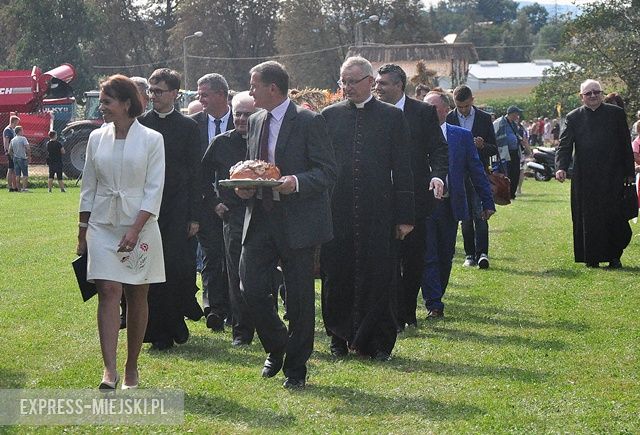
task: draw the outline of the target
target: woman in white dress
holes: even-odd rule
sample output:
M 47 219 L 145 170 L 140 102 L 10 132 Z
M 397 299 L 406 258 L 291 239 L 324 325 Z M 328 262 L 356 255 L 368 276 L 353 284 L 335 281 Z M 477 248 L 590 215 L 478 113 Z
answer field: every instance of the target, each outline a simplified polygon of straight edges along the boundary
M 100 85 L 100 109 L 107 124 L 102 128 L 94 130 L 89 137 L 80 198 L 77 254 L 88 253 L 87 280 L 95 282 L 98 292 L 98 311 L 97 318 L 104 369 L 100 389 L 116 389 L 119 379 L 116 364 L 116 353 L 120 321 L 119 304 L 123 290 L 127 301 L 127 357 L 122 388 L 135 388 L 138 384 L 138 359 L 148 320 L 147 294 L 150 283 L 165 282 L 165 277 L 161 236 L 157 222 L 163 191 L 165 167 L 163 138 L 160 134 L 139 124 L 136 118 L 143 111 L 140 96 L 134 83 L 124 75 L 113 75 Z

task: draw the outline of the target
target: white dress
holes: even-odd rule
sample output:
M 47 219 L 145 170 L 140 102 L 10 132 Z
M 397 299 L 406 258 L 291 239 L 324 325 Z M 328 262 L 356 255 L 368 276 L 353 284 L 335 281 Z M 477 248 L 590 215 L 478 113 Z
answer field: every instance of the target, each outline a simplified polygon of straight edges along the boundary
M 131 127 L 126 139 L 115 140 L 115 129 L 112 124 L 92 132 L 88 143 L 80 201 L 80 212 L 91 212 L 87 234 L 88 261 L 87 278 L 90 283 L 97 279 L 114 281 L 134 285 L 164 282 L 165 277 L 162 242 L 157 220 L 161 201 L 164 182 L 164 144 L 160 134 L 141 125 L 136 120 Z M 134 222 L 140 210 L 149 211 L 151 215 L 140 233 L 135 248 L 130 252 L 117 252 L 119 242 Z

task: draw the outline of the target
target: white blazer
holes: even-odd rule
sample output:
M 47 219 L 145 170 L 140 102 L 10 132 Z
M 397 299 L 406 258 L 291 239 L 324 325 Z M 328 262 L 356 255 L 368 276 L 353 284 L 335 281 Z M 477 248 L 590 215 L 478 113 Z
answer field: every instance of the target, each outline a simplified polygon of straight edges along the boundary
M 156 220 L 160 210 L 164 185 L 165 169 L 164 142 L 161 134 L 140 124 L 136 119 L 131 126 L 125 139 L 122 166 L 116 168 L 113 160 L 115 139 L 115 127 L 113 122 L 91 132 L 87 146 L 80 198 L 79 212 L 91 212 L 90 222 L 101 224 L 110 224 L 116 226 L 133 224 L 140 210 L 146 211 L 152 214 L 151 219 Z M 115 171 L 120 171 L 120 181 L 117 185 L 114 176 Z

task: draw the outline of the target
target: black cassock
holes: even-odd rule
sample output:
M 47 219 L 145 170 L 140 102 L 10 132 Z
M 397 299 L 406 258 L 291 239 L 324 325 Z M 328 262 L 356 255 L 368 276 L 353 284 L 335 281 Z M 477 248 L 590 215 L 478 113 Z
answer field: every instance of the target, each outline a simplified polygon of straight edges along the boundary
M 373 98 L 360 110 L 352 102 L 344 101 L 326 108 L 322 113 L 326 118 L 338 165 L 338 179 L 332 195 L 332 211 L 334 240 L 323 245 L 321 253 L 322 285 L 322 310 L 325 327 L 329 334 L 347 341 L 349 347 L 359 353 L 373 356 L 380 351 L 390 354 L 395 344 L 397 332 L 393 303 L 395 299 L 394 269 L 397 256 L 397 242 L 394 238 L 395 226 L 399 224 L 414 224 L 413 178 L 411 172 L 409 130 L 401 110 Z
M 574 149 L 574 168 L 571 183 L 571 202 L 573 226 L 574 254 L 576 262 L 595 263 L 618 259 L 631 239 L 631 230 L 627 220 L 622 216 L 621 203 L 624 182 L 627 177 L 634 177 L 634 164 L 629 132 L 624 111 L 619 107 L 603 103 L 594 111 L 584 106 L 574 110 L 567 115 L 566 127 L 562 133 L 556 159 L 558 169 L 568 170 Z
M 185 304 L 193 299 L 194 260 L 191 246 L 187 237 L 189 222 L 198 221 L 201 200 L 200 171 L 200 153 L 199 132 L 196 122 L 175 110 L 170 114 L 162 118 L 152 110 L 141 116 L 138 121 L 143 125 L 161 133 L 164 139 L 165 153 L 165 183 L 158 222 L 162 238 L 166 279 L 165 283 L 151 284 L 149 291 L 149 320 L 144 342 L 184 342 L 188 337 L 188 330 L 184 320 Z

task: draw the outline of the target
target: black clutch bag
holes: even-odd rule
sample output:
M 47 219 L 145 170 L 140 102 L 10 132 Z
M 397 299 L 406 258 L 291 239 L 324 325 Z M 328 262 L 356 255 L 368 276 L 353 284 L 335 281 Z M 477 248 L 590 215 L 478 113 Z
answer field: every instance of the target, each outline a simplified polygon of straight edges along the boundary
M 87 252 L 74 260 L 72 263 L 73 268 L 80 291 L 84 302 L 85 302 L 95 295 L 97 291 L 95 284 L 87 281 Z
M 622 198 L 622 211 L 623 215 L 626 220 L 630 220 L 638 217 L 639 201 L 635 183 L 625 182 Z

